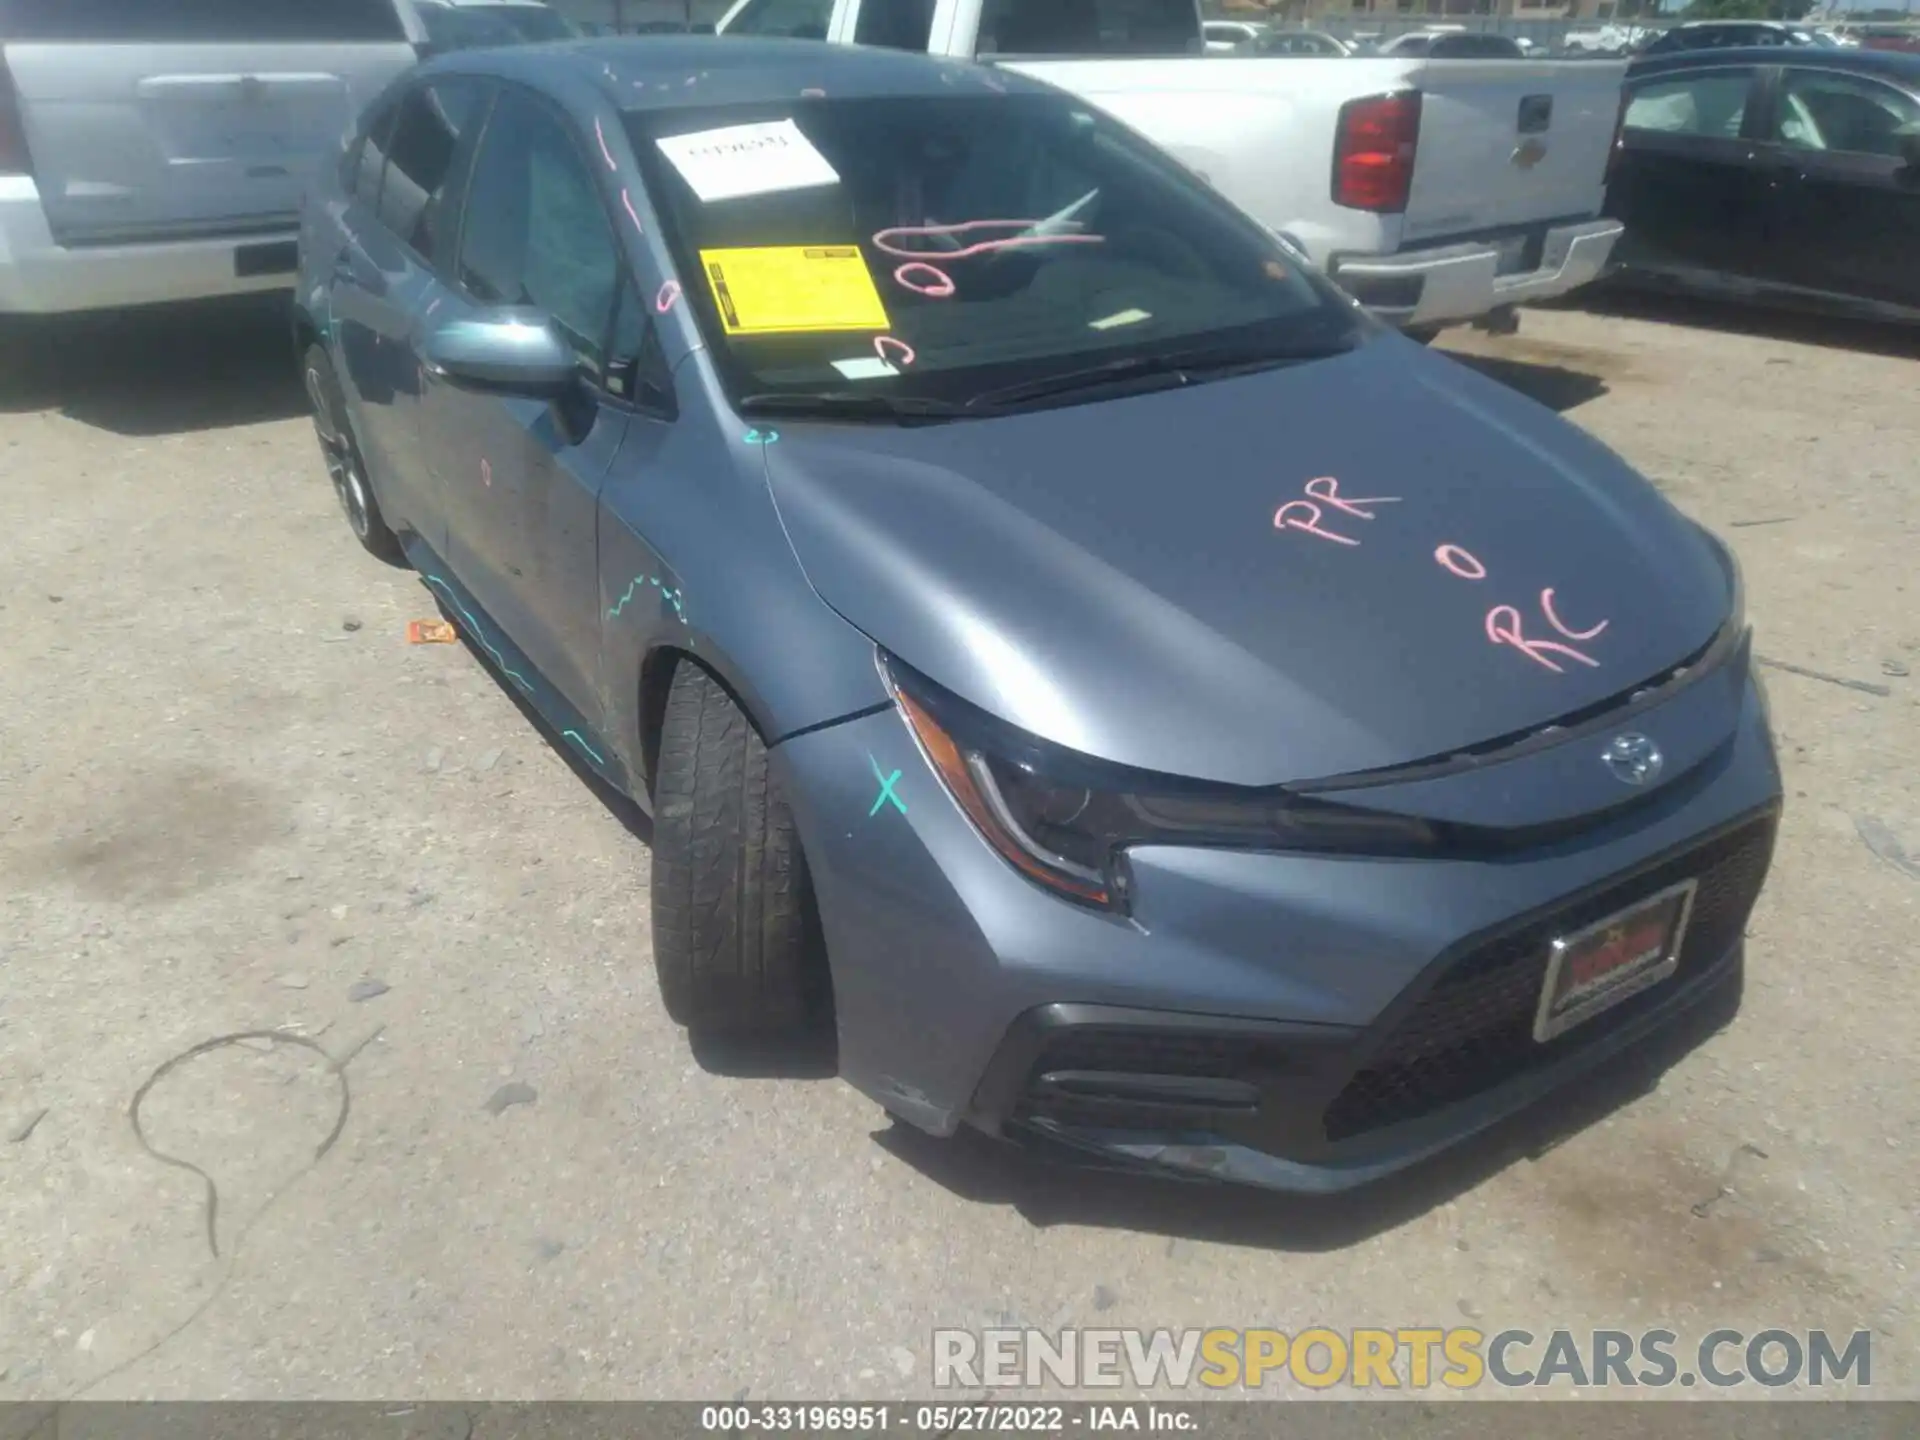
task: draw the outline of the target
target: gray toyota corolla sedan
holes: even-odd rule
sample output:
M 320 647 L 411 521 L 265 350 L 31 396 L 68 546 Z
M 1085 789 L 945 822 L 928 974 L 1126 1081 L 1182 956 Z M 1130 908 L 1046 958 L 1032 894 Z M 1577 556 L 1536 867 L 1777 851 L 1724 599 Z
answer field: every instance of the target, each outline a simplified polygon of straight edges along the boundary
M 694 1030 L 834 1026 L 843 1076 L 899 1118 L 940 1135 L 962 1125 L 1115 1161 L 1289 1189 L 1339 1190 L 1433 1153 L 1738 996 L 1743 926 L 1769 866 L 1782 794 L 1732 556 L 1598 441 L 1500 386 L 1381 327 L 1192 174 L 1098 110 L 1042 84 L 988 68 L 803 42 L 656 38 L 455 55 L 420 67 L 376 102 L 305 213 L 299 338 L 322 451 L 355 533 L 375 555 L 410 566 L 559 746 L 652 814 L 654 957 L 666 1010 Z

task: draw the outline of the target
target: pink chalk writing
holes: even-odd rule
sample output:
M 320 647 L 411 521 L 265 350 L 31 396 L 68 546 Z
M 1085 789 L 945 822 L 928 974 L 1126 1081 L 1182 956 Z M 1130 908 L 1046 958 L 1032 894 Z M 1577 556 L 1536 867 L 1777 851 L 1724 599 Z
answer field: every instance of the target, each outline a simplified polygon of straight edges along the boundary
M 917 357 L 912 347 L 892 335 L 879 335 L 874 338 L 873 345 L 879 359 L 885 361 L 889 359 L 888 346 L 893 348 L 898 365 L 903 366 L 911 366 Z
M 953 279 L 938 267 L 919 261 L 912 261 L 898 267 L 893 273 L 894 280 L 904 288 L 931 298 L 947 298 L 954 295 L 956 288 Z
M 1337 478 L 1323 475 L 1307 481 L 1302 489 L 1312 499 L 1287 501 L 1275 512 L 1274 523 L 1276 529 L 1296 529 L 1339 544 L 1357 546 L 1359 541 L 1324 528 L 1322 522 L 1325 513 L 1321 507 L 1323 503 L 1355 518 L 1370 521 L 1376 518 L 1374 512 L 1366 507 L 1399 502 L 1401 497 L 1342 497 Z
M 681 286 L 676 280 L 667 280 L 659 289 L 655 298 L 656 313 L 665 314 L 670 310 L 681 294 Z
M 600 119 L 596 116 L 594 124 L 596 137 L 598 141 L 600 150 L 610 170 L 617 171 L 618 167 L 607 143 Z
M 883 253 L 909 259 L 935 258 L 948 261 L 1008 250 L 1062 244 L 1102 244 L 1106 237 L 1077 233 L 1017 234 L 999 239 L 981 239 L 957 249 L 945 249 L 930 245 L 906 246 L 893 241 L 912 239 L 957 238 L 964 234 L 984 230 L 1028 230 L 1044 222 L 1028 219 L 980 220 L 949 224 L 892 227 L 875 232 L 871 242 Z M 1078 230 L 1080 222 L 1066 222 Z
M 1572 640 L 1586 641 L 1595 638 L 1608 628 L 1609 621 L 1603 620 L 1597 625 L 1586 631 L 1573 630 L 1562 622 L 1555 611 L 1553 600 L 1554 592 L 1551 587 L 1542 591 L 1540 604 L 1543 613 L 1551 625 L 1563 635 Z
M 481 461 L 481 473 L 484 485 L 490 488 L 492 479 L 490 463 L 488 459 L 483 457 Z
M 1371 511 L 1361 507 L 1391 503 L 1400 503 L 1401 497 L 1378 497 L 1347 499 L 1339 495 L 1337 478 L 1330 477 L 1317 477 L 1305 483 L 1304 490 L 1308 496 L 1326 503 L 1350 515 L 1367 520 L 1377 518 Z
M 1509 605 L 1497 605 L 1486 612 L 1485 627 L 1487 638 L 1496 646 L 1509 645 L 1535 662 L 1556 673 L 1564 673 L 1563 667 L 1555 662 L 1551 655 L 1558 655 L 1596 669 L 1600 663 L 1576 648 L 1556 641 L 1541 639 L 1530 640 L 1524 636 L 1522 618 L 1518 610 Z
M 1359 541 L 1321 528 L 1323 513 L 1318 503 L 1306 500 L 1294 500 L 1284 504 L 1275 512 L 1274 525 L 1277 529 L 1295 529 L 1344 546 L 1358 546 Z M 1301 520 L 1292 514 L 1296 511 L 1303 512 L 1306 518 Z
M 1449 543 L 1440 545 L 1434 552 L 1434 558 L 1442 566 L 1458 577 L 1471 581 L 1476 581 L 1486 578 L 1488 572 L 1485 567 L 1477 558 L 1460 546 Z
M 1589 642 L 1604 633 L 1612 622 L 1604 619 L 1584 630 L 1572 627 L 1559 616 L 1553 587 L 1540 591 L 1540 611 L 1545 623 L 1562 638 L 1530 637 L 1525 633 L 1526 622 L 1518 608 L 1509 604 L 1496 604 L 1486 612 L 1482 626 L 1489 642 L 1497 647 L 1510 647 L 1534 663 L 1556 674 L 1566 674 L 1565 661 L 1597 669 L 1601 662 L 1571 642 Z M 1358 547 L 1359 540 L 1326 528 L 1324 505 L 1362 521 L 1371 522 L 1377 517 L 1372 507 L 1399 502 L 1401 497 L 1343 497 L 1336 477 L 1324 476 L 1307 481 L 1302 489 L 1309 498 L 1283 503 L 1273 516 L 1275 529 L 1294 529 L 1343 546 Z M 1432 553 L 1436 563 L 1454 577 L 1475 583 L 1488 579 L 1489 569 L 1475 554 L 1455 542 L 1438 545 Z
M 627 189 L 623 188 L 621 192 L 622 203 L 637 232 L 644 235 L 645 231 Z

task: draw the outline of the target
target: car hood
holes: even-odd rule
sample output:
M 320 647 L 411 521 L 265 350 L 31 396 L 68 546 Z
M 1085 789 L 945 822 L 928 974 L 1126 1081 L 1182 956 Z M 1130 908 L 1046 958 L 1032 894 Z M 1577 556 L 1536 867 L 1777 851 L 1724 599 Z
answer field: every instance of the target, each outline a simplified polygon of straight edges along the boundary
M 1634 689 L 1706 645 L 1728 614 L 1731 582 L 1707 540 L 1622 460 L 1576 427 L 1459 363 L 1387 335 L 1336 358 L 1178 389 L 984 420 L 906 427 L 786 422 L 765 450 L 769 484 L 797 555 L 822 599 L 911 668 L 1004 721 L 1073 751 L 1146 770 L 1249 786 L 1328 778 L 1429 759 L 1536 728 Z M 1492 641 L 1489 630 L 1569 646 L 1594 661 Z

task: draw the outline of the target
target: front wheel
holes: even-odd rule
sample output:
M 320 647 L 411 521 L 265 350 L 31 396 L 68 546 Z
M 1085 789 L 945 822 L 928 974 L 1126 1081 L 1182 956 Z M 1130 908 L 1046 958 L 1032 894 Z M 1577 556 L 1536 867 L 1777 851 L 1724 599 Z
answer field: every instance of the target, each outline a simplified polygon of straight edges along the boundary
M 1425 326 L 1404 329 L 1402 333 L 1407 337 L 1423 345 L 1431 345 L 1441 332 L 1441 327 Z
M 831 1002 L 828 969 L 808 868 L 791 812 L 757 730 L 723 687 L 701 667 L 683 660 L 673 679 L 666 706 L 655 785 L 651 904 L 656 975 L 669 1017 L 690 1029 L 707 1033 L 792 1034 L 809 1030 Z
M 385 522 L 373 492 L 361 451 L 352 433 L 339 380 L 327 353 L 318 343 L 310 346 L 303 359 L 303 381 L 310 401 L 314 426 L 332 486 L 355 536 L 367 550 L 381 560 L 397 566 L 406 565 L 402 544 Z

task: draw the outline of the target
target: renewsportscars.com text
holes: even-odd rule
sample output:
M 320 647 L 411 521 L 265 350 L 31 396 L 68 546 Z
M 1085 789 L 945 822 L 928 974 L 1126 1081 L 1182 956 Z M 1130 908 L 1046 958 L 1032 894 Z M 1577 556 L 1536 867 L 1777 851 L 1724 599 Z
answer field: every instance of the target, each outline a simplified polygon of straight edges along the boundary
M 1143 1330 L 1129 1329 L 934 1331 L 934 1386 L 1015 1390 L 1043 1386 L 1254 1390 L 1288 1381 L 1317 1390 L 1342 1386 L 1359 1390 L 1578 1387 L 1626 1388 L 1871 1385 L 1871 1331 L 1835 1335 L 1822 1330 L 1713 1330 L 1689 1342 L 1670 1330 L 1532 1330 L 1419 1327 L 1407 1328 L 1308 1329 L 1292 1334 L 1273 1329 Z

